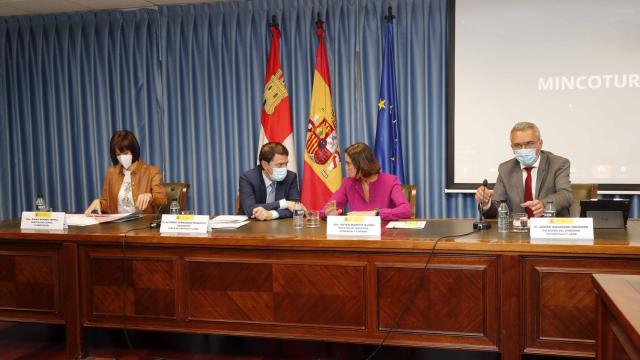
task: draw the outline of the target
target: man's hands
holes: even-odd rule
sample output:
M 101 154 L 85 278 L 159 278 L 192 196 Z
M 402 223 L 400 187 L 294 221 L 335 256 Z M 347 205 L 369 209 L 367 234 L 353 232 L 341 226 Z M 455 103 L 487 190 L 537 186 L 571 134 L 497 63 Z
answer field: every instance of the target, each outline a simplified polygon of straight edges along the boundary
M 287 201 L 287 207 L 292 213 L 294 210 L 296 202 L 294 201 Z M 300 202 L 303 211 L 304 211 L 305 214 L 307 211 L 306 207 L 301 203 Z
M 481 205 L 483 208 L 487 208 L 492 198 L 493 194 L 493 190 L 488 190 L 485 186 L 481 186 L 476 189 L 475 198 Z M 519 204 L 523 208 L 529 207 L 532 210 L 535 217 L 543 216 L 544 212 L 544 205 L 542 201 L 538 200 L 533 200 Z
M 528 207 L 532 210 L 535 217 L 539 217 L 543 215 L 544 213 L 544 204 L 539 200 L 531 200 L 533 201 L 528 201 L 524 203 L 520 204 L 520 206 L 524 208 Z
M 486 186 L 481 186 L 476 189 L 475 198 L 482 206 L 484 208 L 486 208 L 489 204 L 492 198 L 493 194 L 493 190 L 489 190 Z
M 271 220 L 273 217 L 272 213 L 268 210 L 267 210 L 262 207 L 257 207 L 253 209 L 252 213 L 252 217 L 258 220 L 264 221 L 265 220 Z

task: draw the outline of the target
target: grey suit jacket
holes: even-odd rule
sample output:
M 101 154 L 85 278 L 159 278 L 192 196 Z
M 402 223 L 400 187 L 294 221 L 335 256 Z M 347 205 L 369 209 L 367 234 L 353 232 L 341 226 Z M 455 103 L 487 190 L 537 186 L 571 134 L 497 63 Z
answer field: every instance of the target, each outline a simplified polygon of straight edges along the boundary
M 265 203 L 267 195 L 266 190 L 266 186 L 262 174 L 262 170 L 259 166 L 247 171 L 240 176 L 239 183 L 240 213 L 251 217 L 254 207 L 262 207 L 268 210 L 276 210 L 279 214 L 280 218 L 292 217 L 291 211 L 287 209 L 280 209 L 279 199 L 296 200 L 300 200 L 300 193 L 298 185 L 296 172 L 287 171 L 287 175 L 284 180 L 276 183 L 276 188 L 275 201 L 270 203 Z
M 569 216 L 569 210 L 573 200 L 570 179 L 570 164 L 569 160 L 547 151 L 541 151 L 540 160 L 535 187 L 535 197 L 545 203 L 548 199 L 552 199 L 556 208 L 556 216 L 563 217 Z M 506 200 L 511 212 L 526 212 L 520 205 L 524 202 L 524 191 L 522 170 L 518 161 L 514 158 L 499 165 L 498 176 L 495 186 L 491 205 L 484 213 L 485 217 L 491 218 L 496 216 L 500 200 Z

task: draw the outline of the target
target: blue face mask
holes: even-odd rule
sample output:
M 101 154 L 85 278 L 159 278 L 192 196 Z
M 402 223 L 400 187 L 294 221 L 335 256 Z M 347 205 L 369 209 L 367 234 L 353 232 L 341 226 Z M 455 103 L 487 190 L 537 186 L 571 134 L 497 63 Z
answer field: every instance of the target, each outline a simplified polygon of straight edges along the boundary
M 287 174 L 287 168 L 273 168 L 273 170 L 271 176 L 270 175 L 271 179 L 272 180 L 276 182 L 279 182 L 285 179 Z
M 537 158 L 537 156 L 536 149 L 523 149 L 519 150 L 515 150 L 514 153 L 516 159 L 524 166 L 530 166 L 534 164 Z

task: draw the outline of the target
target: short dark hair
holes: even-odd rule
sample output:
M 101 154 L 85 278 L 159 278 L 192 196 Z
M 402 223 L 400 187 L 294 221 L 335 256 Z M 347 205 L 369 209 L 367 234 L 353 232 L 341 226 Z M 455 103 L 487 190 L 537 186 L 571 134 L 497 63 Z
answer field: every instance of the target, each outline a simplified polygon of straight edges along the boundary
M 351 162 L 356 170 L 356 175 L 359 175 L 365 178 L 380 173 L 381 167 L 377 161 L 374 153 L 369 146 L 364 143 L 361 142 L 350 145 L 345 151 L 351 160 Z
M 259 154 L 259 163 L 265 160 L 268 164 L 273 159 L 276 154 L 283 155 L 288 157 L 289 153 L 286 147 L 282 144 L 278 142 L 269 142 L 262 145 Z
M 120 152 L 127 150 L 131 152 L 132 156 L 132 164 L 139 160 L 140 154 L 140 147 L 138 142 L 134 134 L 127 130 L 119 130 L 114 132 L 111 138 L 110 143 L 110 154 L 112 162 L 114 165 L 118 164 L 118 160 L 116 154 L 116 149 Z

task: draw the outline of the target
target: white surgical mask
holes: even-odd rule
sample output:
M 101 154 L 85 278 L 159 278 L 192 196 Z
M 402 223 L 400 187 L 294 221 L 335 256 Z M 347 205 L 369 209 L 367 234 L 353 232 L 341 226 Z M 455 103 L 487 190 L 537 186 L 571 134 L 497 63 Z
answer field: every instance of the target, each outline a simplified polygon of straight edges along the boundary
M 119 162 L 123 167 L 123 168 L 127 169 L 131 166 L 132 162 L 132 154 L 121 154 L 117 156 L 117 158 Z
M 271 173 L 271 178 L 272 180 L 277 182 L 281 181 L 285 179 L 287 174 L 287 168 L 273 168 L 272 175 Z
M 537 158 L 537 154 L 536 149 L 522 149 L 520 150 L 516 150 L 515 149 L 514 154 L 517 160 L 524 166 L 530 166 L 534 164 Z

